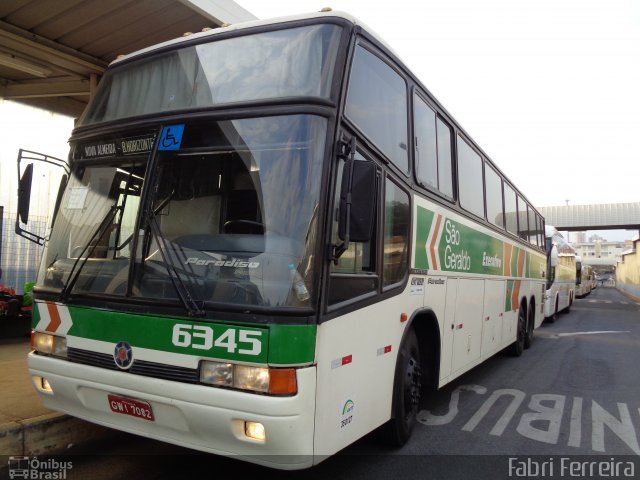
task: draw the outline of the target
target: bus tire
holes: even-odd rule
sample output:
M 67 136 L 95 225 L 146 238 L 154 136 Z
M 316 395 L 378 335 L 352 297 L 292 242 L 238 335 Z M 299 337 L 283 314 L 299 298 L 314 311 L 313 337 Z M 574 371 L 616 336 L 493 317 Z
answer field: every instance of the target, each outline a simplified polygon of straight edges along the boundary
M 528 349 L 531 345 L 533 340 L 533 334 L 535 318 L 533 317 L 535 316 L 533 304 L 531 304 L 528 310 L 526 332 L 524 340 L 524 349 Z
M 555 302 L 554 313 L 549 317 L 547 319 L 549 323 L 554 323 L 558 318 L 558 297 L 556 297 Z
M 573 293 L 570 294 L 569 302 L 568 306 L 564 309 L 563 313 L 569 313 L 573 302 Z
M 407 443 L 414 428 L 419 407 L 422 387 L 421 382 L 422 367 L 420 361 L 420 350 L 415 331 L 410 329 L 400 348 L 397 359 L 393 393 L 393 408 L 391 420 L 386 424 L 384 429 L 385 441 L 393 446 L 400 447 Z
M 517 332 L 516 339 L 511 346 L 510 352 L 512 356 L 517 357 L 521 356 L 524 350 L 525 341 L 527 326 L 526 314 L 525 309 L 521 303 L 518 313 L 517 328 Z

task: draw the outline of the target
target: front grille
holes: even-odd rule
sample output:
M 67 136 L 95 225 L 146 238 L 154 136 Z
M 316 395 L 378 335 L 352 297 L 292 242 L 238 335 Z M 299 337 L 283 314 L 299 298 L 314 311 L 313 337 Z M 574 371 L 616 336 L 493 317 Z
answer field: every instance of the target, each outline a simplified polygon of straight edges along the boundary
M 67 355 L 69 361 L 81 364 L 139 375 L 186 383 L 198 383 L 199 379 L 198 370 L 189 368 L 175 366 L 140 360 L 134 360 L 132 366 L 127 370 L 122 370 L 116 366 L 112 355 L 84 350 L 75 348 L 68 348 Z

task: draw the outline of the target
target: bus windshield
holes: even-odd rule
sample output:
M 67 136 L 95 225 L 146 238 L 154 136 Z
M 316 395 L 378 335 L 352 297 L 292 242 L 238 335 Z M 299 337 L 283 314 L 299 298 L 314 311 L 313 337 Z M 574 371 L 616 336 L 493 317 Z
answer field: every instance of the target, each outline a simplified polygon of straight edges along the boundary
M 323 24 L 241 36 L 185 47 L 118 66 L 107 71 L 93 100 L 78 124 L 82 126 L 160 112 L 211 107 L 222 104 L 298 96 L 329 98 L 341 33 L 341 28 L 335 25 Z
M 98 163 L 78 164 L 66 189 L 47 249 L 39 284 L 68 293 L 103 294 L 174 301 L 180 298 L 180 287 L 201 306 L 209 302 L 249 306 L 310 308 L 314 295 L 313 269 L 320 181 L 326 133 L 326 119 L 310 115 L 282 116 L 223 121 L 194 121 L 185 125 L 181 149 L 173 151 L 159 151 L 157 157 L 149 162 L 155 173 L 151 176 L 142 164 L 133 163 L 125 157 Z M 140 199 L 144 181 L 152 182 L 147 200 Z

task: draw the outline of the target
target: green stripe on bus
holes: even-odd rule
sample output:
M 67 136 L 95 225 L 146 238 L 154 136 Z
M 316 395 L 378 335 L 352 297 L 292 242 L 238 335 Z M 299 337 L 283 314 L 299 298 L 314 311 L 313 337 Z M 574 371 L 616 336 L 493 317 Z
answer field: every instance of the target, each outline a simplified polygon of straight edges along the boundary
M 280 365 L 312 363 L 314 359 L 316 330 L 316 325 L 264 325 L 198 321 L 188 318 L 179 318 L 136 314 L 89 308 L 69 306 L 69 310 L 73 324 L 67 335 L 116 344 L 121 341 L 126 341 L 133 347 L 145 348 L 154 350 L 234 361 Z
M 269 352 L 269 363 L 275 365 L 299 364 L 312 363 L 314 360 L 315 354 L 316 334 L 317 330 L 315 325 L 279 325 L 274 324 L 270 325 Z
M 442 233 L 437 248 L 437 254 L 440 264 L 441 271 L 470 273 L 501 276 L 520 276 L 536 279 L 543 279 L 545 260 L 544 254 L 528 253 L 523 249 L 477 230 L 445 216 L 440 227 Z M 429 253 L 428 237 L 435 215 L 432 211 L 418 206 L 417 211 L 415 268 L 429 269 L 428 257 Z

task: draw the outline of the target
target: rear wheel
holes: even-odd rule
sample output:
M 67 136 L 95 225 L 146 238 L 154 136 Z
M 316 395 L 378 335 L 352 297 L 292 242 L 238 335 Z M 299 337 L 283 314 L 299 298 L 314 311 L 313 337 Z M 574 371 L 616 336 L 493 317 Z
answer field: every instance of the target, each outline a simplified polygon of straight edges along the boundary
M 518 312 L 517 329 L 517 335 L 516 340 L 511 346 L 511 354 L 517 357 L 522 355 L 524 349 L 527 326 L 526 315 L 524 307 L 521 305 Z
M 415 331 L 411 330 L 407 334 L 400 349 L 398 356 L 394 383 L 392 419 L 387 423 L 385 434 L 388 442 L 395 446 L 403 446 L 410 437 L 416 422 L 416 416 L 418 412 L 421 394 L 421 379 L 422 369 L 420 361 L 420 351 Z
M 573 302 L 573 293 L 570 294 L 569 302 L 568 306 L 564 309 L 564 313 L 569 313 Z
M 524 341 L 524 348 L 527 349 L 531 346 L 533 339 L 533 334 L 535 318 L 535 308 L 533 304 L 531 304 L 528 310 L 528 318 L 527 322 L 526 333 Z

